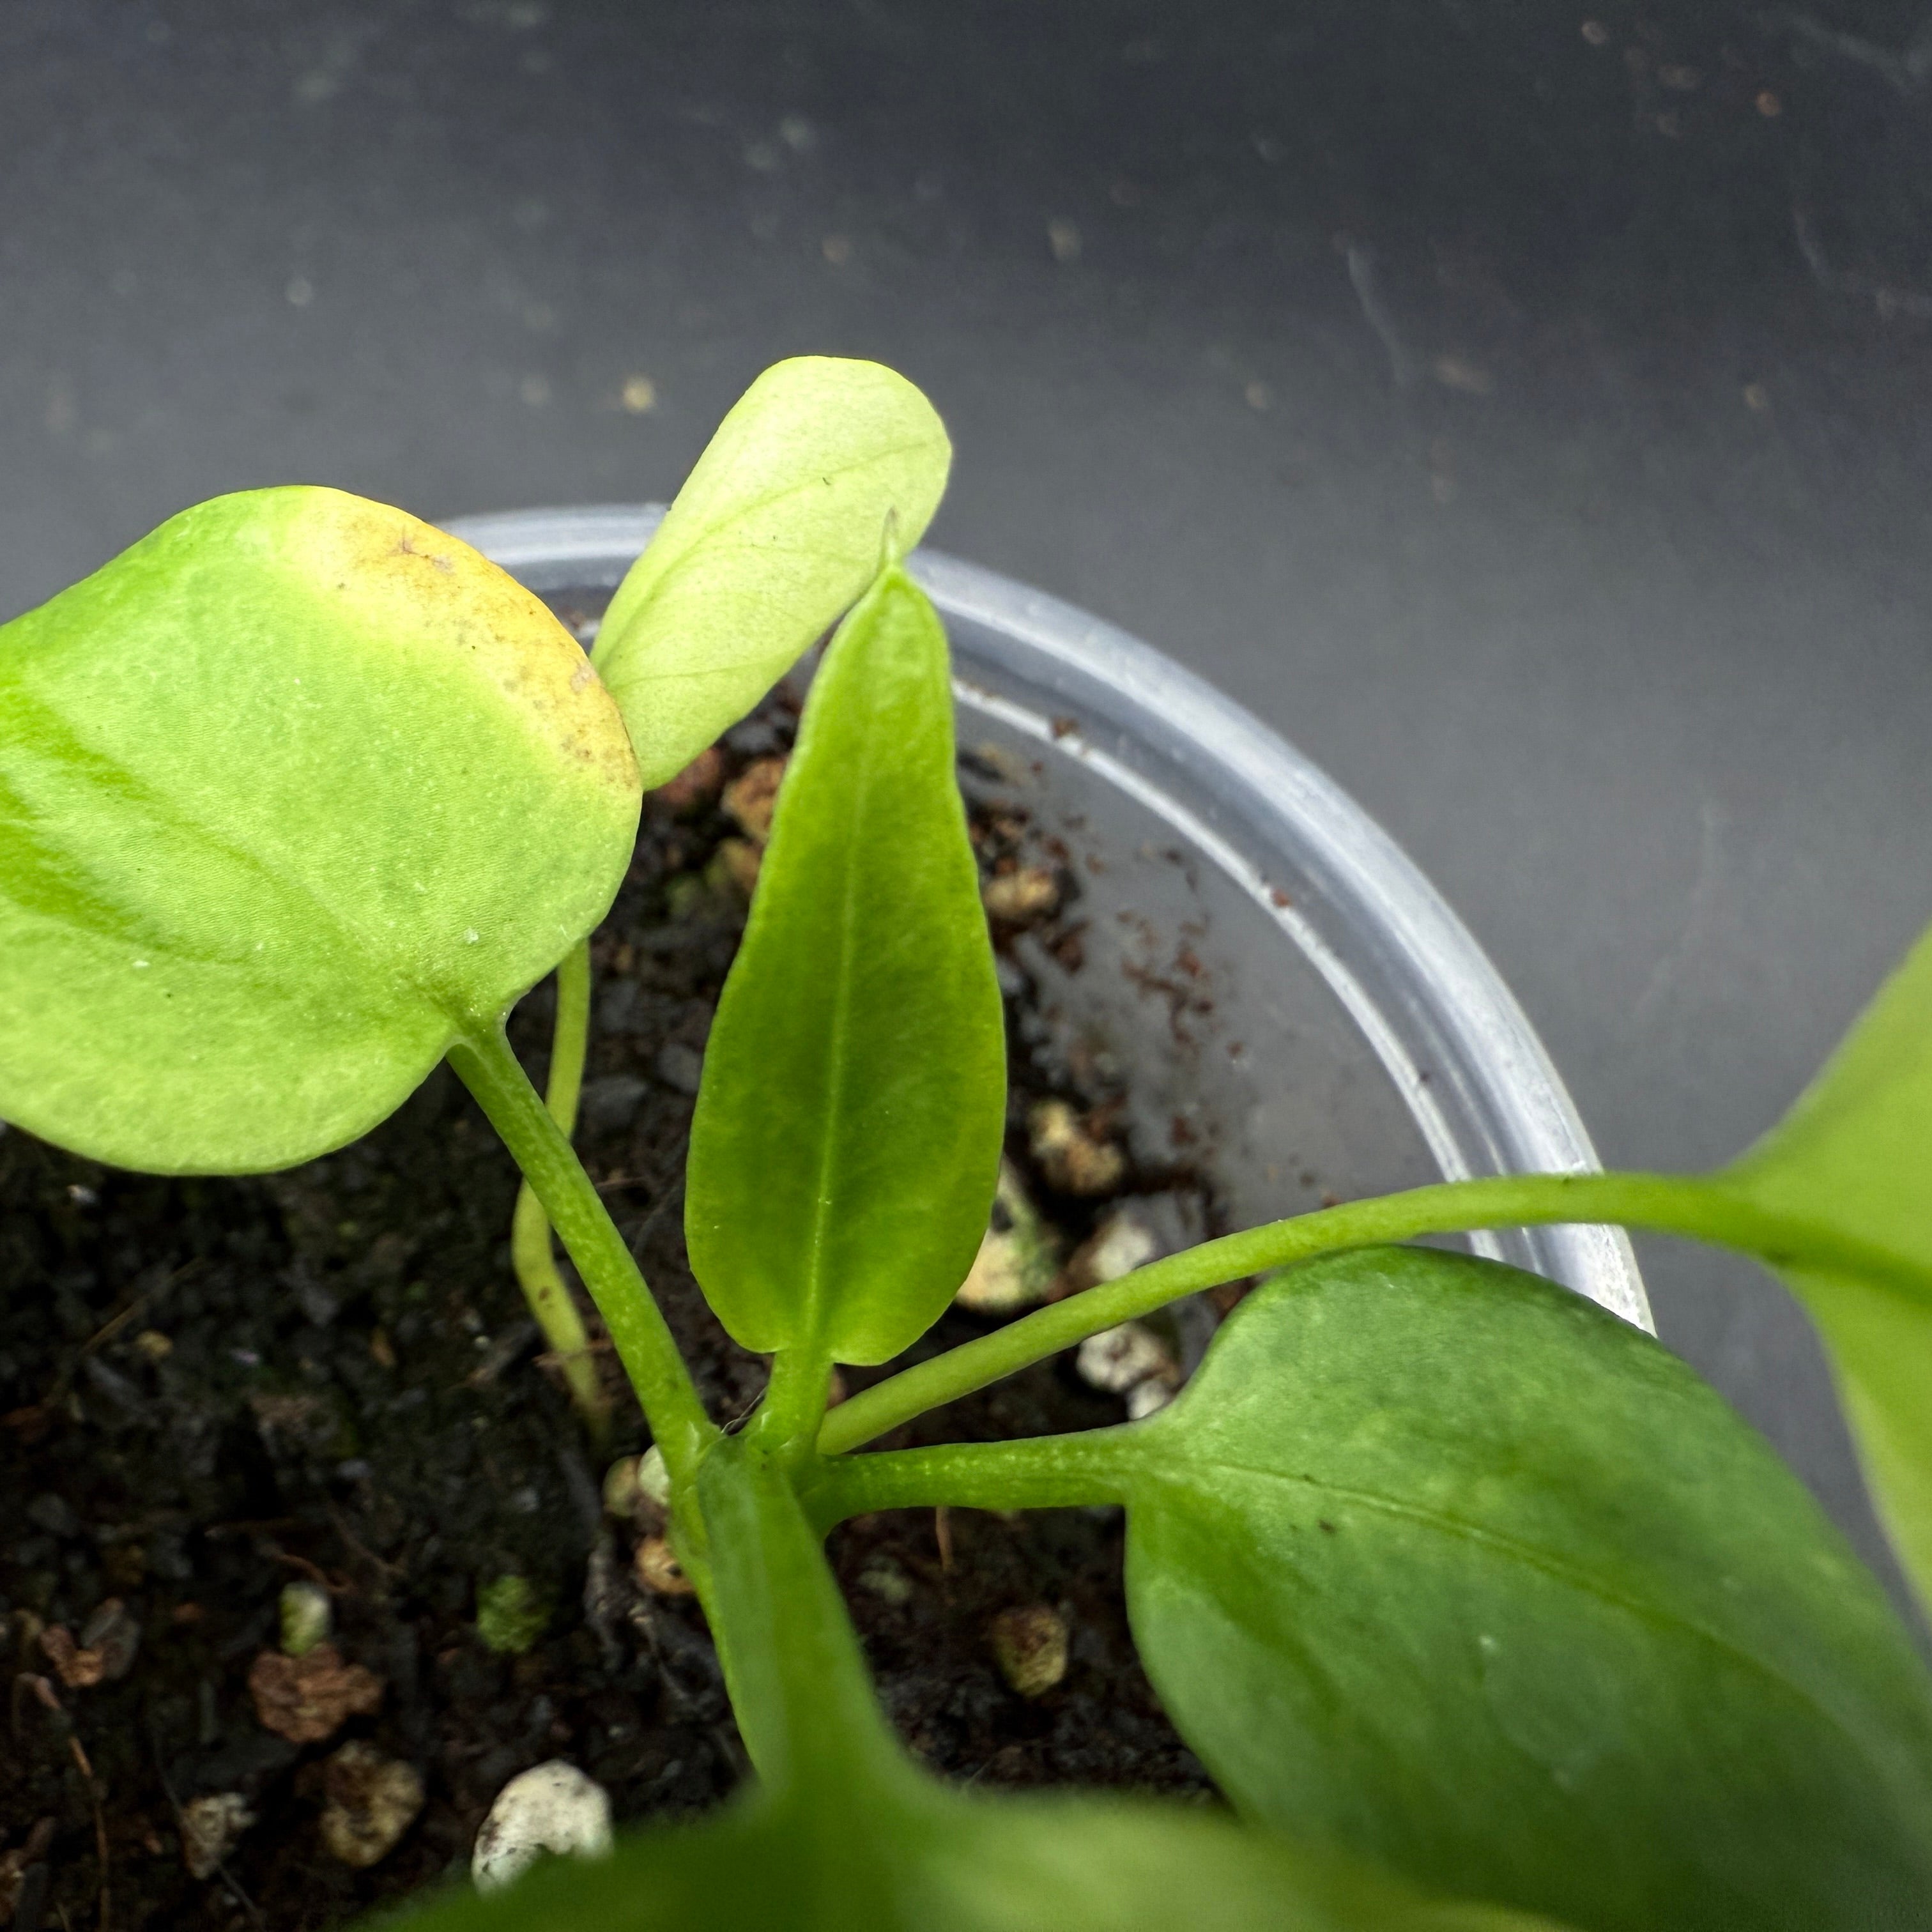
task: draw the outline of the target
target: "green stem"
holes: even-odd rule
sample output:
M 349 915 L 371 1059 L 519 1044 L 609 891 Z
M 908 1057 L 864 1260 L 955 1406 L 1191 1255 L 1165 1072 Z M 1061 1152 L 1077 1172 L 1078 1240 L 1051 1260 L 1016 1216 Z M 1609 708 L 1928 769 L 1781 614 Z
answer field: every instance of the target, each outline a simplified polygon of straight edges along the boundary
M 886 1789 L 903 1798 L 918 1785 L 882 1714 L 846 1608 L 806 1514 L 784 1472 L 746 1436 L 727 1438 L 705 1459 L 695 1487 L 716 1566 L 706 1604 L 741 1734 L 760 1777 L 772 1795 L 832 1815 L 822 1828 L 835 1834 L 849 1808 Z
M 555 1263 L 549 1219 L 527 1179 L 520 1185 L 512 1224 L 512 1249 L 514 1268 L 532 1312 L 560 1364 L 572 1401 L 592 1436 L 601 1444 L 608 1438 L 610 1406 L 577 1306 Z M 566 1140 L 574 1130 L 586 1051 L 590 999 L 590 970 L 588 941 L 575 946 L 556 968 L 556 1011 L 545 1102 L 549 1113 Z
M 811 1455 L 821 1420 L 826 1412 L 832 1366 L 830 1356 L 822 1351 L 797 1347 L 781 1350 L 774 1356 L 770 1381 L 748 1432 L 776 1458 L 789 1466 Z
M 448 1059 L 504 1141 L 540 1200 L 602 1316 L 674 1482 L 691 1480 L 702 1451 L 719 1433 L 708 1420 L 676 1346 L 632 1255 L 563 1134 L 535 1091 L 498 1025 L 465 1036 L 449 1050 Z
M 1327 1252 L 1410 1240 L 1424 1234 L 1538 1224 L 1608 1222 L 1679 1234 L 1741 1250 L 1776 1265 L 1802 1256 L 1809 1262 L 1885 1279 L 1903 1272 L 1898 1258 L 1808 1224 L 1767 1213 L 1713 1180 L 1638 1173 L 1509 1176 L 1443 1184 L 1313 1212 L 1208 1242 L 1049 1306 L 878 1384 L 830 1412 L 819 1432 L 818 1450 L 828 1456 L 852 1450 L 926 1412 L 950 1402 L 1123 1322 L 1143 1316 L 1181 1296 Z
M 820 1534 L 850 1516 L 882 1509 L 952 1505 L 993 1510 L 1080 1507 L 1124 1502 L 1123 1443 L 1138 1444 L 1141 1433 L 1116 1428 L 1009 1442 L 952 1444 L 818 1460 L 801 1484 L 801 1498 Z

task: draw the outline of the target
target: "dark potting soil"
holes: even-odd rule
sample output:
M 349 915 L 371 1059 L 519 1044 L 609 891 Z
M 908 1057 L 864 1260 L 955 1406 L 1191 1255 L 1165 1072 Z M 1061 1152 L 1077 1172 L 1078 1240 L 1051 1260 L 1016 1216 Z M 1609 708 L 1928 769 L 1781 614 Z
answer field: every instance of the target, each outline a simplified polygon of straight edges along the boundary
M 715 1804 L 746 1769 L 711 1645 L 694 1600 L 645 1589 L 632 1574 L 634 1531 L 602 1508 L 604 1463 L 643 1443 L 641 1421 L 608 1353 L 599 1358 L 620 1404 L 617 1440 L 594 1456 L 523 1307 L 507 1252 L 514 1169 L 468 1096 L 442 1068 L 376 1133 L 336 1154 L 280 1174 L 236 1180 L 163 1180 L 104 1168 L 9 1131 L 0 1136 L 0 1627 L 12 1703 L 0 1744 L 0 1920 L 29 1928 L 320 1928 L 466 1869 L 477 1826 L 508 1778 L 548 1758 L 572 1760 L 608 1788 L 619 1820 L 682 1817 Z M 1166 1720 L 1136 1658 L 1121 1605 L 1119 1513 L 1068 1510 L 1014 1518 L 961 1511 L 885 1514 L 845 1526 L 830 1546 L 886 1705 L 912 1750 L 947 1775 L 1010 1786 L 1063 1782 L 1205 1795 L 1206 1777 Z M 650 800 L 628 880 L 594 947 L 596 1005 L 579 1148 L 659 1298 L 714 1417 L 742 1416 L 761 1389 L 765 1365 L 728 1340 L 685 1268 L 681 1226 L 682 1160 L 706 1029 L 742 926 L 750 846 L 718 806 L 717 784 L 786 748 L 792 716 L 776 701 L 730 736 L 697 796 Z M 248 1683 L 251 1666 L 277 1648 L 279 1593 L 298 1579 L 328 1592 L 340 1657 L 380 1679 L 380 1702 L 318 1741 L 298 1744 L 263 1726 Z M 1122 1402 L 1084 1385 L 1063 1357 L 911 1426 L 893 1444 L 1046 1433 L 1118 1422 Z M 320 1831 L 332 1754 L 353 1738 L 413 1768 L 427 1796 L 400 1842 L 367 1869 L 334 1856 Z M 1028 1157 L 1028 1104 L 1057 1094 L 1102 1123 L 1112 1100 L 1043 1058 L 1024 973 L 1006 961 L 1013 1094 L 1009 1148 L 1070 1249 L 1105 1202 L 1057 1194 Z M 986 1634 L 998 1612 L 1039 1603 L 1058 1606 L 1071 1628 L 1070 1668 L 1058 1687 L 1029 1700 L 999 1675 Z M 192 1877 L 183 1862 L 181 1807 L 224 1792 L 254 1820 L 212 1876 Z M 478 1590 L 519 1576 L 548 1619 L 522 1654 L 493 1652 L 477 1630 Z M 1054 858 L 1010 808 L 977 808 L 974 833 L 988 875 Z M 540 1084 L 548 1046 L 548 988 L 523 1003 L 512 1036 Z M 1034 927 L 1066 964 L 1078 946 L 1077 882 L 1060 868 L 1060 902 Z M 63 1681 L 59 1632 L 95 1643 L 106 1634 L 103 1682 Z M 914 1353 L 928 1354 L 990 1325 L 956 1308 Z M 1114 1195 L 1175 1184 L 1129 1166 Z

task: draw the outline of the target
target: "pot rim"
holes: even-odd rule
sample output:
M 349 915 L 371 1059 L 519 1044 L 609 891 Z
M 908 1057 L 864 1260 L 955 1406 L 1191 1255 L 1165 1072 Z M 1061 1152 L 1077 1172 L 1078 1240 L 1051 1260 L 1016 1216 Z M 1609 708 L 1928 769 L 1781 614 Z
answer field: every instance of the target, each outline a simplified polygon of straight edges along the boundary
M 912 570 L 943 614 L 975 626 L 974 650 L 1036 688 L 1046 688 L 1079 723 L 1039 712 L 964 675 L 954 680 L 959 700 L 1088 765 L 1171 824 L 1247 896 L 1322 975 L 1396 1086 L 1444 1178 L 1488 1173 L 1595 1171 L 1600 1166 L 1587 1130 L 1536 1031 L 1482 948 L 1406 854 L 1357 802 L 1284 738 L 1206 681 L 1140 639 L 1074 606 L 976 565 L 923 548 L 910 559 Z M 662 518 L 662 504 L 602 504 L 466 515 L 442 525 L 534 590 L 614 586 Z M 1631 1245 L 1622 1228 L 1575 1225 L 1472 1237 L 1477 1250 L 1536 1269 L 1653 1334 L 1655 1328 Z M 1286 903 L 1256 856 L 1279 852 L 1316 885 L 1317 905 Z

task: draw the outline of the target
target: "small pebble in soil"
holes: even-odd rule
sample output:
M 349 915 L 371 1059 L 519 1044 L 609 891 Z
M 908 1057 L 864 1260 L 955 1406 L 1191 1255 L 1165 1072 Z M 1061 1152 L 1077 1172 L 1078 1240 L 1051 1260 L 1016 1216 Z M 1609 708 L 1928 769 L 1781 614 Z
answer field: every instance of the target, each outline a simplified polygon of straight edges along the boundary
M 24 1512 L 28 1520 L 50 1534 L 64 1538 L 78 1536 L 83 1528 L 80 1519 L 64 1498 L 50 1491 L 34 1497 L 26 1505 Z
M 1090 1336 L 1080 1344 L 1076 1357 L 1076 1370 L 1083 1381 L 1101 1392 L 1126 1396 L 1150 1382 L 1171 1392 L 1179 1380 L 1178 1364 L 1166 1342 L 1146 1324 L 1130 1321 Z
M 472 1877 L 480 1892 L 495 1892 L 510 1884 L 544 1854 L 595 1858 L 608 1855 L 612 1845 L 611 1806 L 608 1792 L 574 1766 L 554 1760 L 524 1772 L 508 1781 L 497 1796 L 476 1837 L 472 1860 Z
M 209 1878 L 235 1849 L 256 1816 L 239 1792 L 227 1791 L 191 1798 L 180 1808 L 179 1826 L 183 1862 L 190 1876 L 199 1881 Z
M 662 1511 L 669 1510 L 670 1483 L 668 1467 L 660 1448 L 654 1444 L 638 1459 L 637 1479 L 640 1492 Z
M 668 1538 L 661 1535 L 646 1538 L 638 1544 L 634 1557 L 634 1571 L 638 1582 L 649 1590 L 663 1595 L 684 1595 L 693 1593 L 694 1586 L 680 1565 Z
M 1065 1676 L 1068 1662 L 1069 1629 L 1066 1616 L 1054 1606 L 1039 1604 L 1013 1607 L 999 1612 L 989 1624 L 988 1634 L 1000 1674 L 1015 1692 L 1029 1699 L 1040 1696 L 1060 1683 Z
M 1064 1279 L 1066 1288 L 1074 1293 L 1114 1280 L 1161 1257 L 1164 1246 L 1154 1230 L 1131 1210 L 1124 1209 L 1110 1214 L 1069 1260 Z
M 1028 1116 L 1030 1151 L 1052 1185 L 1066 1193 L 1085 1196 L 1104 1195 L 1118 1186 L 1126 1174 L 1126 1159 L 1119 1148 L 1090 1132 L 1074 1108 L 1063 1100 L 1051 1099 L 1036 1102 Z
M 343 1745 L 324 1763 L 325 1804 L 320 1822 L 322 1842 L 332 1856 L 353 1868 L 366 1868 L 379 1862 L 395 1847 L 424 1806 L 424 1788 L 418 1773 L 408 1763 L 388 1757 L 367 1743 L 358 1740 Z
M 977 1314 L 1004 1314 L 1034 1305 L 1044 1298 L 1056 1274 L 1058 1256 L 1054 1235 L 1030 1202 L 1021 1175 L 1009 1161 L 1002 1160 L 987 1232 L 968 1276 L 955 1296 L 958 1304 Z
M 64 1685 L 80 1689 L 121 1679 L 130 1670 L 140 1645 L 141 1627 L 119 1598 L 108 1598 L 92 1612 L 82 1627 L 78 1643 L 64 1626 L 52 1626 L 40 1633 L 39 1644 Z
M 889 1558 L 879 1556 L 871 1562 L 858 1574 L 857 1585 L 891 1606 L 899 1607 L 909 1602 L 914 1593 L 914 1586 L 903 1568 Z
M 588 1127 L 610 1132 L 628 1126 L 649 1090 L 647 1082 L 638 1076 L 616 1073 L 592 1080 L 583 1087 L 580 1100 L 581 1112 Z
M 280 1592 L 278 1606 L 281 1649 L 285 1655 L 297 1660 L 307 1655 L 332 1634 L 333 1612 L 328 1593 L 317 1583 L 304 1580 L 288 1583 Z
M 602 1502 L 605 1514 L 614 1520 L 646 1535 L 661 1534 L 667 1514 L 662 1502 L 647 1492 L 640 1478 L 640 1467 L 644 1458 L 628 1455 L 614 1462 L 605 1472 L 602 1486 Z
M 757 847 L 762 848 L 769 841 L 778 788 L 788 761 L 781 756 L 757 758 L 734 780 L 725 787 L 720 801 L 723 809 Z
M 1049 868 L 1029 866 L 988 879 L 982 889 L 982 902 L 989 915 L 1012 926 L 1026 923 L 1049 914 L 1057 908 L 1060 896 L 1058 881 Z
M 710 866 L 706 868 L 706 880 L 716 889 L 731 888 L 748 898 L 756 886 L 761 860 L 760 846 L 746 839 L 727 838 L 720 842 Z
M 695 1096 L 702 1080 L 703 1055 L 688 1044 L 673 1041 L 660 1048 L 653 1060 L 653 1070 L 660 1081 L 676 1092 Z
M 265 1728 L 296 1744 L 321 1742 L 332 1736 L 350 1717 L 372 1714 L 382 1702 L 383 1681 L 364 1666 L 344 1662 L 334 1643 L 324 1641 L 298 1659 L 265 1649 L 256 1657 L 247 1681 L 258 1720 Z

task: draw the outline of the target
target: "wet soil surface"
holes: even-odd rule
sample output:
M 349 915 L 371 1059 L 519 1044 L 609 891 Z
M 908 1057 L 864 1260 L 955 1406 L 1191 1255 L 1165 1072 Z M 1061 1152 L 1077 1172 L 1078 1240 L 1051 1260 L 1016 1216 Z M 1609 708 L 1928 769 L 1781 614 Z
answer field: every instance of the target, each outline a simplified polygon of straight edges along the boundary
M 643 1587 L 632 1567 L 636 1532 L 601 1507 L 604 1464 L 644 1440 L 627 1390 L 613 1445 L 593 1455 L 525 1313 L 508 1259 L 514 1168 L 459 1084 L 442 1069 L 368 1140 L 295 1171 L 247 1180 L 163 1180 L 102 1168 L 8 1131 L 0 1140 L 0 1629 L 12 1704 L 0 1742 L 0 1923 L 63 1928 L 322 1928 L 466 1868 L 478 1824 L 507 1778 L 542 1760 L 568 1758 L 608 1786 L 620 1821 L 692 1814 L 729 1792 L 746 1766 L 702 1618 L 692 1600 Z M 913 1750 L 949 1775 L 1006 1786 L 1060 1782 L 1202 1793 L 1205 1775 L 1166 1722 L 1135 1658 L 1122 1610 L 1119 1513 L 1063 1511 L 1011 1519 L 963 1511 L 884 1514 L 844 1526 L 831 1546 L 887 1706 Z M 791 719 L 776 704 L 730 735 L 704 784 L 649 801 L 632 872 L 596 946 L 596 1017 L 579 1148 L 657 1292 L 714 1416 L 747 1412 L 765 1373 L 712 1318 L 684 1264 L 680 1183 L 703 1041 L 740 928 L 755 845 L 721 806 L 718 788 L 785 748 Z M 299 1580 L 327 1593 L 341 1667 L 360 1666 L 363 1714 L 280 1724 L 294 1738 L 264 1724 L 249 1678 L 278 1648 L 279 1594 Z M 1104 1199 L 1058 1192 L 1028 1156 L 1028 1106 L 1053 1094 L 1103 1132 L 1110 1101 L 1045 1055 L 1024 974 L 1005 962 L 1014 1071 L 1010 1148 L 1069 1250 L 1091 1229 Z M 894 1442 L 1016 1436 L 1118 1422 L 1123 1402 L 1084 1385 L 1063 1357 L 901 1432 Z M 424 1802 L 398 1843 L 366 1868 L 337 1856 L 324 1830 L 334 1752 L 357 1740 L 414 1772 Z M 1028 1700 L 1002 1679 L 987 1634 L 999 1612 L 1036 1604 L 1058 1607 L 1070 1628 L 1070 1667 L 1057 1687 Z M 478 1592 L 518 1577 L 544 1628 L 520 1654 L 492 1651 L 478 1631 Z M 184 1861 L 183 1826 L 221 1796 L 250 1820 L 218 1868 L 196 1878 Z M 989 877 L 1042 860 L 1023 819 L 982 804 L 974 829 Z M 1046 944 L 1078 948 L 1077 887 L 1062 868 L 1055 892 L 1009 895 Z M 550 998 L 542 988 L 519 1010 L 512 1037 L 541 1082 Z M 927 1354 L 991 1325 L 956 1308 L 914 1353 Z M 1128 1166 L 1111 1194 L 1174 1186 Z

